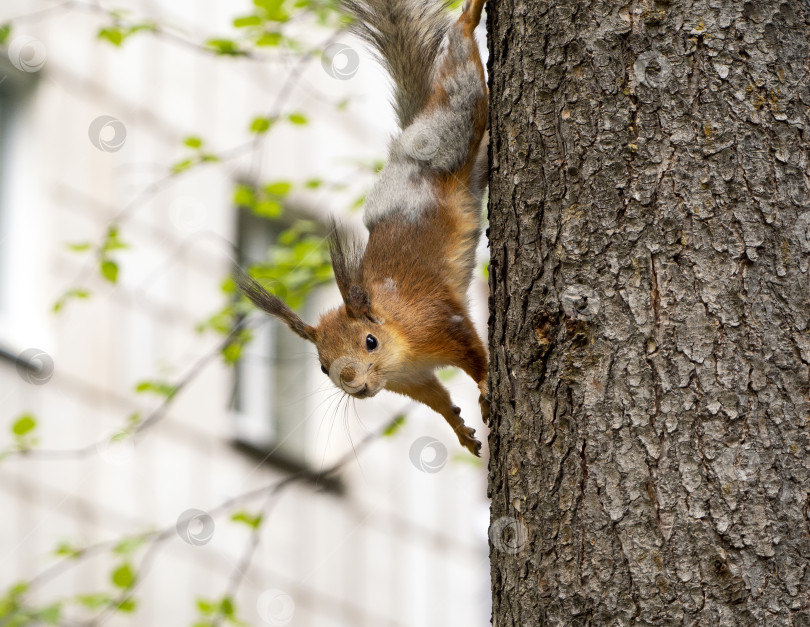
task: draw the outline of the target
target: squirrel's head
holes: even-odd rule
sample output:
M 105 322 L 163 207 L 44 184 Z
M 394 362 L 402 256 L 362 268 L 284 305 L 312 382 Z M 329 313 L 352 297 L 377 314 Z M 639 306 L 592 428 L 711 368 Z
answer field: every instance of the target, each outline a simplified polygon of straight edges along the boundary
M 336 226 L 333 221 L 330 238 L 330 248 L 334 273 L 344 304 L 322 315 L 317 326 L 310 326 L 282 301 L 268 292 L 256 281 L 239 270 L 234 277 L 241 291 L 260 309 L 284 322 L 293 332 L 316 345 L 322 371 L 342 390 L 358 399 L 372 397 L 385 387 L 389 375 L 397 370 L 402 346 L 394 325 L 386 323 L 380 311 L 374 309 L 369 292 L 363 285 L 362 269 L 363 253 L 362 247 L 351 241 L 347 242 L 340 239 Z
M 322 371 L 340 388 L 349 394 L 358 398 L 372 397 L 385 387 L 389 374 L 397 368 L 399 352 L 397 338 L 392 326 L 372 315 L 355 316 L 348 304 L 323 314 L 316 329 L 318 355 Z

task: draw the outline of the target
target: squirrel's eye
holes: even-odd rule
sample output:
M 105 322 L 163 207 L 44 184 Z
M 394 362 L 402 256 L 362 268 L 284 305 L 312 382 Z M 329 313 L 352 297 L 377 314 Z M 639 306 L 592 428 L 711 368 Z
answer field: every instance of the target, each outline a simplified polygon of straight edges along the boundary
M 328 375 L 328 371 L 325 366 L 321 365 L 321 370 L 323 373 Z
M 378 345 L 378 341 L 377 338 L 370 334 L 368 334 L 365 341 L 367 350 L 370 352 L 376 349 Z

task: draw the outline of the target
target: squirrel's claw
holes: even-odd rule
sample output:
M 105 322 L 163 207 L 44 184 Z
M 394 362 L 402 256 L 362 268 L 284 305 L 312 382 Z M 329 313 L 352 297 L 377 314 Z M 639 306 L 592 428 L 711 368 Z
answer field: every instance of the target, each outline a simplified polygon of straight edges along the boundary
M 490 401 L 488 397 L 483 395 L 483 394 L 479 396 L 479 403 L 484 424 L 488 426 L 490 415 Z
M 479 399 L 479 403 L 484 424 L 488 425 L 490 414 L 490 401 L 488 381 L 485 379 L 479 382 L 478 386 L 480 394 Z
M 482 443 L 475 438 L 475 429 L 468 427 L 465 425 L 461 425 L 456 431 L 460 443 L 474 455 L 480 458 L 480 454 Z

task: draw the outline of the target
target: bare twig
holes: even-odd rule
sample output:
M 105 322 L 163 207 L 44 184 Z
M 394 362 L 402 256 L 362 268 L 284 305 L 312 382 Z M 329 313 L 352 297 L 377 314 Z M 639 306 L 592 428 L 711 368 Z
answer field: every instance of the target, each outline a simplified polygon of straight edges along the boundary
M 137 577 L 131 586 L 110 602 L 94 617 L 82 625 L 91 626 L 101 625 L 114 615 L 122 604 L 134 598 L 134 593 L 144 581 L 161 545 L 176 535 L 176 522 L 159 530 L 124 536 L 116 539 L 99 542 L 80 549 L 74 556 L 66 557 L 45 569 L 28 581 L 28 591 L 40 587 L 73 568 L 86 559 L 101 554 L 128 539 L 138 539 L 149 545 L 137 569 Z M 274 498 L 280 495 L 285 489 L 302 480 L 311 478 L 312 474 L 305 471 L 299 471 L 261 487 L 230 497 L 206 512 L 212 519 L 220 516 L 243 504 L 264 496 L 266 500 L 262 507 L 262 514 L 266 513 Z M 349 452 L 344 455 L 333 464 L 316 474 L 317 479 L 328 478 L 336 474 L 373 442 L 377 440 L 398 421 L 401 412 L 397 412 L 382 428 L 368 434 Z M 260 543 L 260 524 L 252 532 L 241 558 L 232 572 L 225 594 L 232 597 L 236 594 L 248 570 L 256 549 Z M 214 624 L 219 626 L 222 617 L 217 617 Z
M 173 393 L 165 398 L 162 403 L 143 419 L 134 426 L 132 433 L 132 437 L 137 437 L 147 429 L 163 419 L 174 401 L 183 389 L 187 387 L 231 342 L 242 330 L 251 326 L 246 320 L 235 325 L 233 329 L 211 350 L 195 362 L 173 386 Z M 46 459 L 51 460 L 74 459 L 81 459 L 96 453 L 102 445 L 107 444 L 109 440 L 105 438 L 81 447 L 72 449 L 16 449 L 4 452 L 3 456 L 7 458 L 15 456 L 25 459 Z

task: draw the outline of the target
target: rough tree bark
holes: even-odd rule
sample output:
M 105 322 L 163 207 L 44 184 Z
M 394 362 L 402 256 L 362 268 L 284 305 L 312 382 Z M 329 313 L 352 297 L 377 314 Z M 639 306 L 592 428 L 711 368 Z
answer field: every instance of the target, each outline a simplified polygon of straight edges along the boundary
M 492 405 L 490 474 L 493 623 L 499 627 L 547 625 L 810 625 L 810 369 L 810 198 L 809 191 L 810 5 L 806 0 L 676 0 L 670 1 L 508 0 L 489 2 L 491 113 L 490 183 L 491 297 L 490 337 Z

